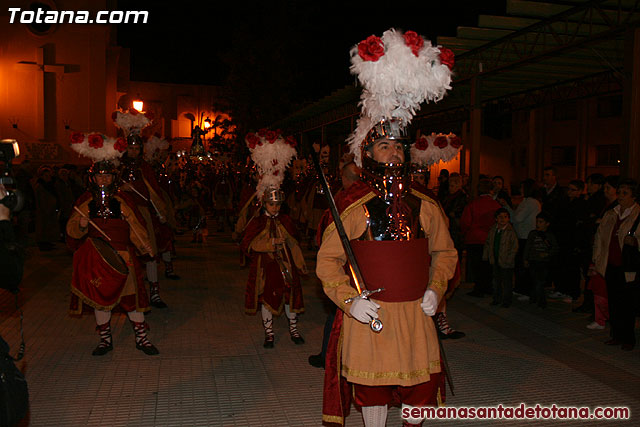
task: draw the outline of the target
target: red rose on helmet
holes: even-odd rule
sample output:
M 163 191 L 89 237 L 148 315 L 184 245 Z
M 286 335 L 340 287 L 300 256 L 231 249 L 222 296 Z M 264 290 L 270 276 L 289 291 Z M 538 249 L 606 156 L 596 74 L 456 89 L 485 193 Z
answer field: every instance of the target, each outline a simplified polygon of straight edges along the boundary
M 361 58 L 365 61 L 370 61 L 375 62 L 384 55 L 384 44 L 381 38 L 374 35 L 371 35 L 366 39 L 362 41 L 358 44 L 358 53 Z
M 416 142 L 415 144 L 415 148 L 423 151 L 427 149 L 429 145 L 428 142 L 427 138 L 425 136 L 421 136 Z
M 83 133 L 79 132 L 73 132 L 70 136 L 71 143 L 74 144 L 78 144 L 82 143 L 85 137 L 85 136 Z
M 90 147 L 95 148 L 102 148 L 104 143 L 104 140 L 102 135 L 94 133 L 95 134 L 90 134 L 88 137 L 88 142 Z
M 279 174 L 279 170 L 277 170 L 273 172 L 273 176 L 278 176 Z
M 118 112 L 119 111 L 114 111 L 111 116 L 111 117 L 114 122 L 117 120 Z
M 452 147 L 456 149 L 460 148 L 461 144 L 461 140 L 460 138 L 456 136 L 453 136 L 449 138 L 449 143 L 451 146 Z
M 440 51 L 439 58 L 441 63 L 447 66 L 450 70 L 453 68 L 455 61 L 454 57 L 455 57 L 454 53 L 449 49 L 445 47 L 439 47 Z
M 277 132 L 273 131 L 267 131 L 265 137 L 266 140 L 271 144 L 272 144 L 277 140 L 279 135 Z
M 423 47 L 424 43 L 424 39 L 414 31 L 408 31 L 403 35 L 406 45 L 411 48 L 412 52 L 415 56 L 419 56 L 418 55 L 419 50 Z
M 260 141 L 260 138 L 255 134 L 251 133 L 247 135 L 246 139 L 247 145 L 248 143 L 249 148 L 254 149 L 256 146 Z
M 297 143 L 296 138 L 292 136 L 288 136 L 285 141 L 288 144 L 293 147 L 296 147 Z
M 266 128 L 261 128 L 263 129 L 258 130 L 258 135 L 261 137 L 266 137 L 266 135 L 268 131 Z
M 125 151 L 127 148 L 127 143 L 125 139 L 121 137 L 119 138 L 118 138 L 114 144 L 114 149 L 121 153 Z
M 444 149 L 448 144 L 448 142 L 446 136 L 438 136 L 434 141 L 434 145 L 440 148 L 440 149 Z
M 133 116 L 135 116 L 139 113 L 138 112 L 135 108 L 130 110 L 129 109 L 129 113 Z

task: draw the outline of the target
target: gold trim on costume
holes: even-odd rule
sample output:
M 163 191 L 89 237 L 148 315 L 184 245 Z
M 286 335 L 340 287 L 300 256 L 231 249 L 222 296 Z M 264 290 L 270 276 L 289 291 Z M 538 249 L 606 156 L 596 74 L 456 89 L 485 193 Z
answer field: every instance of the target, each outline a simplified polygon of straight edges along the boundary
M 428 287 L 434 289 L 438 294 L 442 295 L 446 292 L 448 285 L 446 282 L 437 280 L 432 280 L 434 281 L 431 281 Z
M 337 424 L 344 425 L 344 421 L 343 417 L 323 414 L 322 417 L 323 422 L 333 423 Z
M 419 370 L 410 372 L 403 372 L 399 371 L 389 372 L 371 372 L 355 370 L 343 365 L 342 370 L 343 375 L 347 375 L 360 378 L 369 379 L 385 379 L 389 378 L 407 380 L 427 376 L 429 376 L 432 371 L 440 367 L 440 360 L 429 361 L 429 368 Z
M 342 221 L 356 208 L 372 199 L 376 197 L 375 193 L 371 192 L 361 198 L 350 205 L 341 213 L 340 218 Z M 329 224 L 323 233 L 322 238 L 323 242 L 330 232 L 332 232 L 335 228 L 335 220 L 330 224 Z
M 435 200 L 424 194 L 418 191 L 413 188 L 411 188 L 410 191 L 410 193 L 421 199 L 431 203 L 437 206 L 439 206 L 439 205 Z
M 332 289 L 332 288 L 336 288 L 342 285 L 350 283 L 347 281 L 341 281 L 339 282 L 322 282 L 322 284 L 323 288 Z

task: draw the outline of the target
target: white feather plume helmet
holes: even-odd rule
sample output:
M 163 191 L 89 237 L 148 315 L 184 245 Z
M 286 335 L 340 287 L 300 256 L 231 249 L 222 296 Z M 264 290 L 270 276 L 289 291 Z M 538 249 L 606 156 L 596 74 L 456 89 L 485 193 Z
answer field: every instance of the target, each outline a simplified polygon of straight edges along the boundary
M 256 133 L 248 133 L 245 140 L 250 151 L 252 160 L 256 164 L 259 174 L 259 181 L 257 185 L 257 192 L 258 198 L 261 198 L 265 191 L 269 188 L 279 189 L 284 179 L 285 170 L 296 156 L 296 140 L 291 136 L 284 138 L 279 131 L 274 131 L 265 129 L 261 129 Z
M 124 153 L 128 145 L 124 138 L 111 138 L 99 133 L 95 133 L 85 134 L 81 132 L 73 132 L 70 137 L 71 141 L 71 148 L 79 154 L 90 159 L 94 162 L 107 161 L 111 161 L 119 159 Z
M 112 119 L 114 123 L 118 128 L 122 129 L 126 136 L 132 133 L 139 133 L 144 128 L 150 124 L 153 119 L 153 115 L 149 112 L 143 114 L 134 109 L 123 112 L 119 111 L 114 111 L 112 114 Z
M 382 37 L 370 36 L 351 49 L 351 73 L 356 75 L 363 88 L 359 105 L 362 111 L 361 116 L 357 122 L 357 127 L 347 139 L 357 165 L 361 167 L 361 144 L 376 123 L 394 118 L 401 119 L 404 126 L 408 125 L 424 101 L 439 101 L 451 87 L 451 69 L 454 63 L 453 54 L 449 49 L 432 46 L 428 40 L 412 31 L 402 32 L 391 29 L 385 32 Z
M 460 138 L 452 133 L 446 135 L 441 133 L 437 134 L 433 133 L 429 135 L 421 135 L 416 142 L 412 144 L 410 150 L 412 163 L 422 166 L 431 166 L 440 162 L 440 161 L 447 162 L 456 157 L 462 147 Z
M 144 159 L 151 163 L 156 152 L 160 152 L 169 148 L 170 144 L 165 138 L 161 138 L 156 135 L 152 135 L 147 141 L 144 145 Z

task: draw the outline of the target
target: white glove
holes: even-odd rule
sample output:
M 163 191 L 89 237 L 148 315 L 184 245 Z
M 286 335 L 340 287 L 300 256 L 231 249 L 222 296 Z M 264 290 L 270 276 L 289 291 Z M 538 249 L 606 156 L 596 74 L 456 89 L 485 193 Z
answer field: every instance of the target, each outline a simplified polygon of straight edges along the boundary
M 366 324 L 370 322 L 373 318 L 378 318 L 378 314 L 377 312 L 380 307 L 377 303 L 367 299 L 357 298 L 351 304 L 350 310 L 350 314 L 357 320 L 361 322 Z
M 423 312 L 428 316 L 432 316 L 435 314 L 438 304 L 438 295 L 434 290 L 429 289 L 425 292 L 421 306 Z

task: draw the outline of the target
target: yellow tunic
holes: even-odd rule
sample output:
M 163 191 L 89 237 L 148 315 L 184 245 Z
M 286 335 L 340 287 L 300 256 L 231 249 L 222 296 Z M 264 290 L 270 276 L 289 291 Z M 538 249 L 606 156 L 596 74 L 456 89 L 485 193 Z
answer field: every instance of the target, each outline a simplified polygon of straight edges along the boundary
M 334 226 L 329 226 L 323 236 L 323 241 L 317 256 L 317 275 L 322 282 L 324 291 L 345 314 L 343 327 L 341 373 L 350 382 L 366 385 L 393 385 L 410 386 L 429 381 L 430 374 L 441 372 L 437 333 L 431 317 L 425 315 L 420 306 L 422 299 L 406 302 L 386 302 L 370 298 L 381 306 L 377 313 L 385 326 L 380 333 L 374 333 L 369 326 L 354 319 L 349 313 L 350 305 L 343 302 L 358 293 L 349 283 L 349 278 L 344 272 L 343 266 L 347 259 Z M 431 260 L 429 289 L 435 290 L 441 300 L 446 290 L 447 281 L 453 277 L 457 260 L 457 254 L 447 228 L 445 218 L 437 203 L 424 196 L 420 208 L 420 223 L 429 241 Z M 345 230 L 350 240 L 358 238 L 365 233 L 368 224 L 363 204 L 374 196 L 370 193 L 347 208 L 341 216 Z

